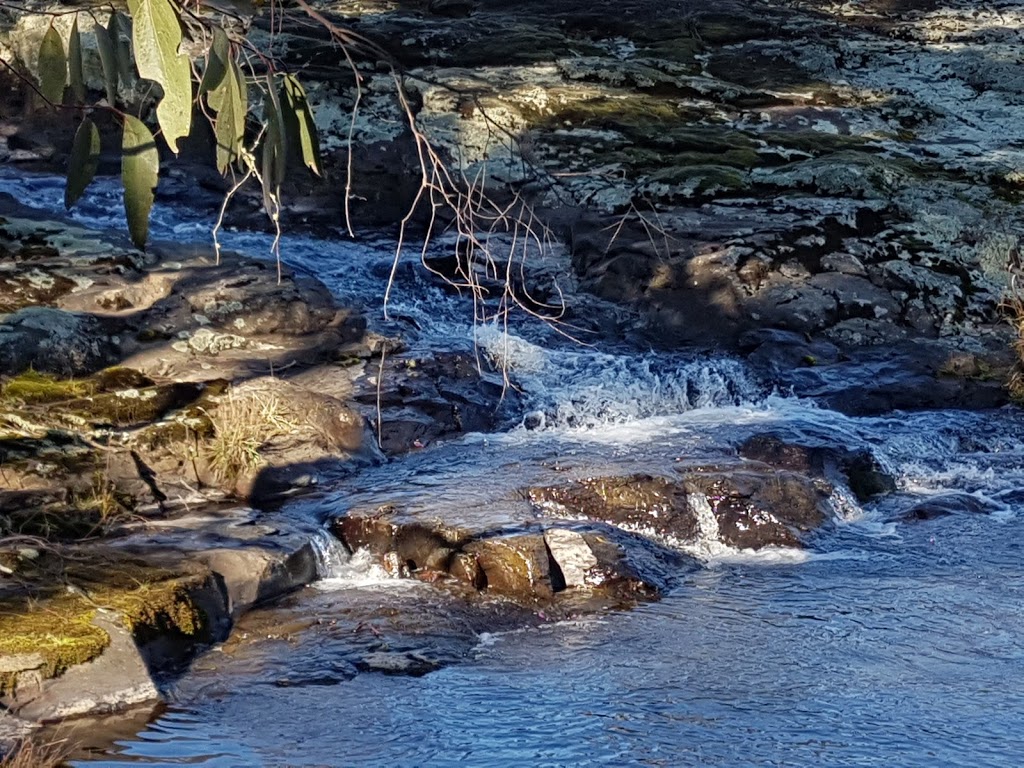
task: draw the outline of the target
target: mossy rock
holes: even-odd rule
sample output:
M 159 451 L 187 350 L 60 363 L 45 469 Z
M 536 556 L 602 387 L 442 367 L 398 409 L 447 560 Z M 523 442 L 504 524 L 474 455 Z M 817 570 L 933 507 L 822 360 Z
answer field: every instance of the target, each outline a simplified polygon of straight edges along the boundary
M 28 370 L 16 376 L 0 383 L 0 403 L 18 403 L 23 405 L 53 403 L 84 396 L 95 392 L 95 387 L 83 379 L 61 379 L 51 374 Z
M 0 382 L 0 403 L 17 402 L 26 405 L 62 402 L 106 392 L 149 387 L 155 382 L 134 369 L 119 367 L 112 367 L 101 371 L 87 378 L 62 379 L 52 374 L 28 370 L 16 376 Z
M 660 40 L 653 40 L 641 45 L 639 52 L 645 56 L 686 65 L 688 69 L 688 74 L 699 75 L 700 67 L 696 57 L 705 50 L 705 46 L 693 36 L 674 35 Z
M 193 597 L 208 581 L 208 574 L 182 572 L 154 566 L 111 550 L 96 550 L 89 552 L 47 552 L 18 576 L 24 581 L 19 593 L 0 598 L 0 658 L 34 654 L 42 659 L 41 675 L 46 679 L 58 676 L 70 667 L 96 659 L 109 644 L 110 637 L 92 622 L 98 611 L 108 611 L 118 615 L 139 642 L 158 634 L 172 632 L 203 641 L 208 633 L 208 620 Z M 0 695 L 8 694 L 17 681 L 17 673 L 0 673 Z
M 746 192 L 750 185 L 748 175 L 735 168 L 718 165 L 684 165 L 663 168 L 651 174 L 643 188 L 651 195 L 671 199 L 695 199 L 716 197 L 725 194 Z
M 161 419 L 169 412 L 180 409 L 196 401 L 203 395 L 204 387 L 201 383 L 181 382 L 139 389 L 131 389 L 82 398 L 65 403 L 67 412 L 78 415 L 94 426 L 115 426 L 124 427 L 150 423 Z
M 49 408 L 44 412 L 33 411 L 36 420 L 44 424 L 82 426 L 133 426 L 160 420 L 169 412 L 183 408 L 195 402 L 206 393 L 206 384 L 186 382 L 155 385 L 151 379 L 131 368 L 108 368 L 90 377 L 81 379 L 60 379 L 50 374 L 27 371 L 4 382 L 0 394 L 0 406 L 18 405 L 26 407 L 60 404 L 60 409 Z
M 647 137 L 652 138 L 694 116 L 681 108 L 672 101 L 647 94 L 631 94 L 626 96 L 603 95 L 570 102 L 555 109 L 535 116 L 533 127 L 540 129 L 558 129 L 571 126 L 619 131 L 631 139 Z
M 549 62 L 570 55 L 581 55 L 580 46 L 575 42 L 570 42 L 560 31 L 553 29 L 525 28 L 517 30 L 508 30 L 502 33 L 475 37 L 460 44 L 456 43 L 449 48 L 451 60 L 455 65 L 467 67 L 525 65 Z
M 853 150 L 871 153 L 880 153 L 882 149 L 871 144 L 869 139 L 862 136 L 827 133 L 822 131 L 766 131 L 757 136 L 770 146 L 805 153 L 814 157 L 846 150 Z

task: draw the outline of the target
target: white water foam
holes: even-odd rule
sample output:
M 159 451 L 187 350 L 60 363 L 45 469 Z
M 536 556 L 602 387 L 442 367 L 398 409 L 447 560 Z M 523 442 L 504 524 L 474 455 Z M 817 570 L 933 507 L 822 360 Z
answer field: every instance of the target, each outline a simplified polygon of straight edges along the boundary
M 764 388 L 754 380 L 743 362 L 726 358 L 686 359 L 666 354 L 628 355 L 601 353 L 589 348 L 545 349 L 494 325 L 477 328 L 475 340 L 485 356 L 497 366 L 509 371 L 532 407 L 531 428 L 544 427 L 586 429 L 687 412 L 699 409 L 758 404 L 765 398 Z
M 330 575 L 313 584 L 317 589 L 332 590 L 369 587 L 395 589 L 409 589 L 423 586 L 422 582 L 414 579 L 402 578 L 387 571 L 376 556 L 364 549 L 359 549 L 351 555 L 345 563 L 336 566 Z

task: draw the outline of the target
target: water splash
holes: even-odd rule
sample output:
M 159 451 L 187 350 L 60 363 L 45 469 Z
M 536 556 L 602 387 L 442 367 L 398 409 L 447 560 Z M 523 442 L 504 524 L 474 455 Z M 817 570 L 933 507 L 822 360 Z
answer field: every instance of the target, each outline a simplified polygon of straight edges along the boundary
M 318 589 L 329 590 L 369 587 L 378 588 L 382 587 L 406 589 L 424 588 L 430 586 L 414 579 L 402 578 L 389 572 L 372 553 L 364 549 L 359 549 L 351 555 L 347 561 L 336 566 L 330 575 L 315 583 Z
M 316 532 L 310 540 L 310 544 L 313 550 L 316 559 L 317 577 L 322 580 L 335 578 L 342 573 L 351 560 L 351 556 L 342 542 L 328 531 L 321 530 Z

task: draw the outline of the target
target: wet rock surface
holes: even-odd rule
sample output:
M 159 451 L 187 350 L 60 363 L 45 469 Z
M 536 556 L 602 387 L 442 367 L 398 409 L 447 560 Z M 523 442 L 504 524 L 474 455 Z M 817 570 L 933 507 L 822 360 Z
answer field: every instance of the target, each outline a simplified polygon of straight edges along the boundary
M 569 248 L 574 277 L 559 287 L 579 288 L 630 310 L 595 320 L 587 310 L 565 318 L 587 329 L 670 348 L 689 345 L 734 349 L 753 355 L 775 381 L 852 414 L 895 408 L 986 407 L 1002 404 L 1010 331 L 1000 323 L 998 307 L 1019 242 L 1017 121 L 1011 119 L 1024 87 L 1009 62 L 1020 43 L 1020 7 L 1007 0 L 979 9 L 973 3 L 817 5 L 790 0 L 737 0 L 709 9 L 700 3 L 601 3 L 584 8 L 570 2 L 404 4 L 363 0 L 317 3 L 327 17 L 382 45 L 404 70 L 415 117 L 445 157 L 499 201 L 514 193 L 534 204 Z M 416 193 L 416 151 L 395 97 L 393 79 L 372 61 L 361 62 L 360 112 L 351 120 L 355 91 L 338 78 L 331 44 L 316 26 L 295 25 L 274 37 L 284 63 L 302 69 L 321 132 L 326 167 L 340 178 L 352 162 L 356 219 L 372 222 L 402 218 Z M 342 220 L 342 197 L 294 178 L 286 186 L 286 227 L 331 228 Z M 45 27 L 27 17 L 5 43 L 16 52 L 36 44 Z M 430 438 L 415 417 L 381 440 L 410 445 Z M 204 331 L 186 342 L 202 351 L 242 344 L 229 328 L 216 338 Z M 765 328 L 806 338 L 806 349 L 787 366 L 798 345 L 743 336 Z M 955 355 L 974 355 L 984 373 L 967 375 L 944 363 Z M 175 170 L 166 194 L 180 194 L 182 177 L 210 175 L 188 164 Z M 879 367 L 873 376 L 849 382 L 860 363 Z M 268 31 L 267 19 L 256 16 L 252 33 L 258 43 Z M 316 324 L 316 313 L 286 323 Z M 67 290 L 59 278 L 45 290 Z
M 818 483 L 801 473 L 775 469 L 753 463 L 724 463 L 717 465 L 703 464 L 681 468 L 675 478 L 643 475 L 586 479 L 562 486 L 530 488 L 529 499 L 547 512 L 604 521 L 643 534 L 679 544 L 693 543 L 700 539 L 716 541 L 742 549 L 758 549 L 768 546 L 800 546 L 804 536 L 822 525 L 831 516 L 827 502 L 831 489 L 827 483 Z
M 1020 43 L 1020 9 L 1007 2 L 980 9 L 968 2 L 820 4 L 778 0 L 701 4 L 480 2 L 334 2 L 329 10 L 390 48 L 408 70 L 415 111 L 429 133 L 470 178 L 482 170 L 496 199 L 519 192 L 542 208 L 567 244 L 572 286 L 623 310 L 580 319 L 585 328 L 662 349 L 693 345 L 741 351 L 773 383 L 847 413 L 1002 404 L 1008 333 L 997 324 L 1006 266 L 1019 247 L 1019 73 L 1011 65 Z M 0 271 L 0 458 L 13 486 L 0 492 L 0 510 L 21 535 L 51 534 L 49 512 L 79 504 L 81 517 L 56 535 L 74 539 L 104 524 L 111 510 L 154 511 L 144 545 L 126 532 L 125 550 L 177 557 L 189 548 L 196 588 L 190 599 L 220 636 L 252 606 L 315 578 L 309 549 L 272 544 L 279 532 L 252 518 L 244 524 L 262 544 L 219 525 L 201 535 L 180 508 L 233 494 L 262 500 L 315 485 L 353 465 L 424 448 L 463 432 L 492 429 L 516 395 L 468 350 L 422 355 L 401 352 L 399 342 L 370 338 L 359 312 L 339 306 L 320 283 L 300 273 L 228 254 L 218 266 L 208 252 L 160 245 L 149 256 L 60 222 L 41 225 L 8 200 L 0 210 L 0 253 L 13 268 Z M 463 657 L 483 633 L 632 603 L 661 595 L 693 561 L 672 546 L 706 541 L 741 549 L 803 546 L 830 519 L 829 486 L 842 483 L 862 502 L 893 494 L 897 483 L 869 452 L 760 434 L 736 447 L 737 457 L 682 459 L 672 472 L 600 475 L 529 487 L 534 520 L 488 530 L 462 530 L 389 508 L 341 516 L 333 529 L 350 550 L 371 552 L 385 572 L 422 590 L 383 601 L 372 591 L 360 601 L 325 599 L 322 613 L 295 604 L 295 622 L 281 625 L 281 614 L 245 617 L 224 652 L 246 655 L 246 642 L 289 644 L 343 638 L 337 657 L 318 656 L 271 681 L 280 686 L 332 685 L 359 673 L 422 675 Z M 319 63 L 338 56 L 323 40 L 291 30 L 281 38 L 284 60 L 306 72 L 333 174 L 354 161 L 356 206 L 373 221 L 393 221 L 405 213 L 419 177 L 387 77 L 367 65 L 364 112 L 348 145 L 350 91 Z M 130 657 L 150 647 L 112 622 L 99 627 L 140 674 L 66 710 L 74 676 L 36 686 L 53 697 L 49 702 L 31 692 L 47 661 L 22 652 L 0 657 L 0 670 L 16 677 L 9 707 L 42 719 L 152 697 L 151 666 Z M 304 195 L 293 178 L 285 226 L 334 227 L 340 219 L 339 195 L 321 190 Z M 19 131 L 4 125 L 2 154 L 48 162 L 62 151 L 56 137 L 30 140 L 32 121 Z M 899 519 L 920 520 L 988 508 L 967 494 L 921 501 L 900 512 Z M 216 448 L 226 428 L 258 415 L 259 433 Z M 83 379 L 83 389 L 61 390 L 40 372 Z M 192 186 L 175 178 L 162 194 L 188 200 Z M 11 571 L 33 558 L 3 551 L 0 565 Z M 169 660 L 166 636 L 157 632 L 151 654 Z M 191 532 L 188 547 L 173 532 L 177 524 Z M 558 295 L 551 282 L 537 296 Z
M 360 312 L 341 307 L 323 284 L 305 274 L 239 255 L 165 244 L 143 254 L 109 233 L 95 232 L 6 200 L 0 206 L 6 304 L 0 317 L 0 577 L 0 712 L 32 723 L 118 710 L 159 699 L 160 686 L 212 642 L 221 641 L 252 606 L 273 600 L 319 577 L 310 526 L 228 506 L 227 498 L 266 504 L 382 459 L 364 419 L 371 414 L 400 425 L 400 412 L 427 425 L 385 445 L 396 453 L 494 424 L 502 387 L 486 381 L 464 355 L 403 357 L 402 367 L 385 367 L 386 385 L 372 378 L 375 359 L 401 343 L 369 334 Z M 102 573 L 83 574 L 80 562 L 103 562 Z M 393 671 L 411 674 L 408 659 Z M 377 391 L 383 394 L 381 411 L 375 409 Z
M 487 529 L 477 532 L 448 528 L 439 523 L 429 524 L 394 509 L 380 509 L 373 515 L 351 513 L 334 521 L 332 529 L 350 552 L 369 551 L 392 575 L 442 583 L 486 595 L 508 597 L 522 605 L 627 604 L 659 596 L 677 576 L 687 558 L 650 541 L 601 525 L 560 526 L 552 521 L 537 528 L 515 530 Z

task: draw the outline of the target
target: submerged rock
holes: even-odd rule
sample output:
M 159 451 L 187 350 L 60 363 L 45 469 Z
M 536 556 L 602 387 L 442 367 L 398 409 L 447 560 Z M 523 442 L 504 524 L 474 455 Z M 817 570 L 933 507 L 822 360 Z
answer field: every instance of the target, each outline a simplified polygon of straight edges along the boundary
M 674 477 L 639 475 L 583 479 L 565 485 L 529 488 L 529 498 L 547 513 L 604 521 L 676 545 L 693 544 L 702 541 L 714 541 L 740 548 L 758 549 L 768 546 L 800 546 L 805 535 L 829 519 L 829 486 L 797 472 L 775 469 L 751 462 L 682 466 Z M 706 507 L 711 517 L 701 514 Z
M 958 514 L 990 514 L 1001 508 L 992 502 L 971 494 L 954 492 L 936 495 L 917 502 L 897 514 L 897 519 L 906 522 L 928 521 Z

